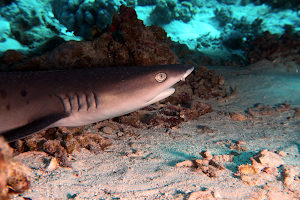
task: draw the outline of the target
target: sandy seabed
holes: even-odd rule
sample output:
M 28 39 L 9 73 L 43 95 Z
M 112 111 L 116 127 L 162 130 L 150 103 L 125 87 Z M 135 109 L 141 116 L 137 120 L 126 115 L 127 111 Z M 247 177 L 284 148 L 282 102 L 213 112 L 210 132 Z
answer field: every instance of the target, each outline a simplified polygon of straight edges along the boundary
M 102 153 L 96 155 L 85 149 L 79 152 L 75 150 L 69 157 L 72 168 L 59 168 L 52 171 L 46 172 L 40 168 L 44 154 L 40 152 L 27 152 L 14 157 L 32 168 L 31 188 L 26 192 L 15 197 L 15 199 L 155 199 L 253 199 L 278 199 L 283 200 L 300 199 L 300 179 L 299 175 L 300 165 L 300 116 L 296 109 L 300 107 L 300 67 L 293 63 L 279 64 L 263 60 L 258 63 L 243 68 L 217 67 L 208 67 L 208 69 L 215 69 L 217 74 L 222 74 L 225 78 L 228 89 L 237 87 L 237 93 L 225 101 L 215 99 L 204 102 L 213 104 L 214 112 L 201 116 L 198 120 L 181 123 L 178 127 L 170 129 L 158 128 L 150 130 L 138 130 L 136 134 L 129 136 L 118 137 L 114 134 L 105 136 L 113 139 L 113 144 L 105 149 Z M 276 154 L 281 153 L 278 159 L 282 159 L 283 164 L 269 171 L 265 169 L 253 175 L 250 170 L 248 179 L 242 179 L 238 172 L 238 167 L 242 165 L 251 164 L 250 158 L 265 149 Z M 214 155 L 234 155 L 231 162 L 219 162 L 224 168 L 216 166 L 210 166 L 210 172 L 194 165 L 188 166 L 179 164 L 184 161 L 193 163 L 203 158 L 198 151 L 209 151 Z M 284 167 L 292 168 L 295 172 L 287 185 L 284 181 Z M 248 109 L 260 107 L 265 107 L 270 106 L 266 113 L 262 110 L 249 114 Z M 240 121 L 234 121 L 232 113 L 240 114 Z M 271 165 L 274 160 L 268 158 Z

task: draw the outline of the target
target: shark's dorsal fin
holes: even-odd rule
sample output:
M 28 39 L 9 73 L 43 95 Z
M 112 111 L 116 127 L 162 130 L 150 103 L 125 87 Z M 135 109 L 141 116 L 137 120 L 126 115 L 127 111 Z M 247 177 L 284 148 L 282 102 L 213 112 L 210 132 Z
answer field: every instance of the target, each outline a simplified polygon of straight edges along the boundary
M 51 114 L 53 115 L 45 116 L 25 125 L 7 132 L 1 134 L 8 142 L 12 142 L 30 135 L 34 133 L 40 132 L 47 129 L 50 126 L 59 120 L 68 116 L 65 114 Z

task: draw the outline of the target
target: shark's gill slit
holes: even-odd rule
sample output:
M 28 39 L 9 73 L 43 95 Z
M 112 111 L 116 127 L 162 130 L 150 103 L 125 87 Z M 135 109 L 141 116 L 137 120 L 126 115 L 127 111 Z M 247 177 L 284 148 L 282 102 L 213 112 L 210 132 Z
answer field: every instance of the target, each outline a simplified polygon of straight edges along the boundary
M 99 107 L 98 106 L 98 99 L 96 94 L 93 90 L 92 93 L 94 97 L 95 104 L 95 108 Z
M 78 112 L 81 108 L 80 96 L 75 92 L 75 94 L 77 97 L 78 110 L 77 110 Z
M 91 106 L 89 102 L 88 96 L 84 90 L 83 92 L 85 99 L 86 106 L 86 110 L 89 110 L 90 106 Z
M 66 114 L 67 112 L 67 108 L 64 101 L 60 96 L 56 95 L 55 95 L 61 102 L 64 108 L 65 112 Z
M 73 110 L 72 99 L 67 93 L 66 95 L 68 99 L 68 103 L 70 107 L 70 111 L 72 112 Z

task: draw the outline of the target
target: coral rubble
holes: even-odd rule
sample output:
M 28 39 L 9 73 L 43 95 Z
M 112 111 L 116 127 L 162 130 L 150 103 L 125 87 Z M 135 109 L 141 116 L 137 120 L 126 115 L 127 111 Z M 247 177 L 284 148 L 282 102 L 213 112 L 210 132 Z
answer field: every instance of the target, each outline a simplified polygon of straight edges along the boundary
M 13 149 L 5 142 L 3 138 L 0 138 L 0 199 L 2 200 L 11 199 L 13 198 L 13 194 L 23 193 L 25 191 L 29 189 L 30 183 L 30 169 L 26 166 L 25 165 L 15 161 L 12 158 Z
M 80 129 L 76 128 L 67 128 L 63 127 L 61 128 L 50 129 L 34 136 L 30 136 L 22 140 L 18 140 L 17 142 L 14 142 L 15 153 L 22 153 L 28 151 L 43 151 L 56 158 L 59 165 L 66 167 L 71 167 L 67 155 L 72 153 L 75 150 L 80 151 L 81 148 L 85 148 L 96 154 L 97 154 L 104 150 L 104 148 L 111 145 L 111 141 L 108 139 L 98 134 L 88 132 L 84 132 Z
M 241 177 L 241 179 L 250 185 L 259 185 L 261 184 L 268 179 L 267 175 L 271 176 L 275 175 L 276 177 L 279 174 L 278 169 L 280 166 L 285 164 L 280 155 L 265 149 L 257 154 L 250 158 L 252 164 L 244 165 L 240 165 L 238 169 L 238 173 L 237 175 Z M 293 183 L 294 177 L 297 173 L 295 173 L 293 168 L 291 167 L 284 167 L 284 172 L 282 175 L 284 179 L 284 184 L 289 185 Z
M 300 38 L 296 35 L 292 35 L 288 30 L 286 33 L 279 37 L 275 34 L 271 34 L 268 30 L 261 35 L 262 36 L 257 36 L 253 41 L 249 42 L 249 47 L 245 49 L 248 63 L 254 63 L 265 58 L 271 61 L 282 62 L 295 61 L 299 63 L 300 61 L 299 53 L 300 51 Z
M 179 106 L 171 105 L 151 105 L 144 108 L 140 110 L 130 113 L 131 114 L 121 116 L 114 119 L 114 120 L 122 123 L 123 124 L 127 124 L 137 128 L 149 128 L 154 126 L 158 126 L 167 128 L 171 128 L 178 125 L 182 122 L 190 120 L 199 118 L 199 116 L 209 113 L 213 111 L 212 105 L 207 103 L 203 103 L 198 101 L 194 101 L 191 105 L 191 107 L 187 108 Z
M 256 118 L 264 116 L 277 116 L 281 114 L 279 113 L 287 112 L 291 112 L 295 111 L 295 115 L 297 115 L 297 108 L 295 109 L 292 108 L 289 104 L 286 103 L 272 107 L 271 105 L 267 106 L 266 106 L 262 104 L 258 104 L 253 108 L 249 108 L 247 111 L 247 112 L 251 117 Z
M 207 99 L 218 97 L 225 97 L 227 93 L 226 94 L 226 89 L 224 83 L 225 83 L 225 79 L 220 75 L 216 75 L 214 70 L 207 70 L 207 68 L 203 66 L 200 66 L 196 71 L 194 75 L 190 75 L 188 78 L 194 94 L 200 97 L 200 98 Z
M 210 151 L 202 151 L 198 153 L 203 157 L 203 159 L 187 160 L 184 161 L 176 164 L 176 167 L 180 168 L 181 167 L 186 167 L 193 168 L 197 170 L 199 170 L 206 174 L 207 176 L 212 177 L 216 177 L 219 170 L 224 170 L 225 168 L 223 165 L 224 162 L 232 162 L 234 156 L 232 155 L 214 155 L 213 157 Z

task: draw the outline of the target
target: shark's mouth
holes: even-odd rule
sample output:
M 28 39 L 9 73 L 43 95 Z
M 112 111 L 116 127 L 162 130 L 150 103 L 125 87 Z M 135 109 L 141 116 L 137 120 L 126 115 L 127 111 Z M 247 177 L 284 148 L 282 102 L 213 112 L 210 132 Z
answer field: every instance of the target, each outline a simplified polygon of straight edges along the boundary
M 149 101 L 146 103 L 152 104 L 168 97 L 174 93 L 175 91 L 175 89 L 173 88 L 169 88 L 165 90 Z

